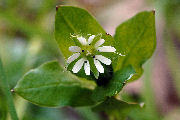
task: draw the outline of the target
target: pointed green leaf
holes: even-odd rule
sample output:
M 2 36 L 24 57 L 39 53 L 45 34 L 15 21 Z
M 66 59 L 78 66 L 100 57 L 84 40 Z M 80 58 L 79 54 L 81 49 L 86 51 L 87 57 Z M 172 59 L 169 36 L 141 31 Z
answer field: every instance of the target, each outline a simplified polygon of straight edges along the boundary
M 139 104 L 126 103 L 126 102 L 119 100 L 116 99 L 112 97 L 113 98 L 108 98 L 103 102 L 96 106 L 92 108 L 93 111 L 98 112 L 106 112 L 106 114 L 108 114 L 110 118 L 114 119 L 115 120 L 126 120 L 126 118 L 130 113 L 135 111 L 140 110 L 142 109 Z
M 54 62 L 49 62 L 44 64 L 37 68 L 32 70 L 29 72 L 19 81 L 14 89 L 16 93 L 31 102 L 38 105 L 43 106 L 50 106 L 54 107 L 61 106 L 83 106 L 90 105 L 94 104 L 90 97 L 92 93 L 92 89 L 96 86 L 93 82 L 82 79 L 80 79 L 69 72 L 63 70 L 57 61 L 52 61 Z
M 57 9 L 55 20 L 55 37 L 60 49 L 62 53 L 66 59 L 71 55 L 72 55 L 72 52 L 69 51 L 69 47 L 72 46 L 77 45 L 77 41 L 70 35 L 81 35 L 86 38 L 90 37 L 89 36 L 88 34 L 94 35 L 98 35 L 102 34 L 102 39 L 103 37 L 106 41 L 105 44 L 109 43 L 109 42 L 111 43 L 113 38 L 110 36 L 105 34 L 107 33 L 104 30 L 96 20 L 85 10 L 81 8 L 70 6 L 59 6 Z
M 113 42 L 113 38 L 112 36 L 107 34 L 97 21 L 95 20 L 93 16 L 92 16 L 85 10 L 84 9 L 70 6 L 58 6 L 57 9 L 55 20 L 55 37 L 61 51 L 65 59 L 67 59 L 74 53 L 70 51 L 69 52 L 69 47 L 72 46 L 77 46 L 81 47 L 81 45 L 77 39 L 77 37 L 72 37 L 75 36 L 81 36 L 87 39 L 88 39 L 90 35 L 94 35 L 96 36 L 93 40 L 91 44 L 92 45 L 94 45 L 97 41 L 101 39 L 101 38 L 105 40 L 105 42 L 103 45 L 107 46 L 111 46 Z M 94 68 L 94 63 L 91 62 L 91 70 L 94 75 L 96 79 L 97 79 L 99 75 L 96 68 Z M 75 75 L 79 75 L 77 76 L 82 77 L 88 78 L 85 74 L 84 76 L 84 70 L 82 71 Z M 109 58 L 111 58 L 112 53 L 100 53 Z M 90 77 L 93 78 L 95 78 L 94 77 Z M 82 72 L 83 72 L 83 73 L 79 73 Z
M 153 11 L 149 12 L 142 12 L 138 14 L 124 23 L 117 27 L 116 32 L 114 37 L 115 41 L 114 40 L 114 45 L 117 51 L 117 53 L 120 53 L 126 56 L 121 56 L 117 55 L 113 65 L 114 70 L 117 71 L 125 66 L 129 64 L 133 65 L 137 73 L 131 80 L 136 79 L 140 77 L 143 71 L 142 66 L 144 63 L 146 61 L 151 57 L 155 49 L 156 43 L 155 23 L 155 12 Z
M 106 84 L 101 86 L 97 86 L 95 90 L 94 91 L 92 96 L 93 100 L 97 101 L 101 101 L 105 99 L 107 97 L 115 96 L 115 95 L 119 93 L 124 86 L 127 81 L 134 75 L 135 75 L 135 71 L 131 65 L 128 66 L 121 70 L 115 72 L 111 80 L 108 80 L 110 81 Z M 102 81 L 103 83 L 103 78 Z

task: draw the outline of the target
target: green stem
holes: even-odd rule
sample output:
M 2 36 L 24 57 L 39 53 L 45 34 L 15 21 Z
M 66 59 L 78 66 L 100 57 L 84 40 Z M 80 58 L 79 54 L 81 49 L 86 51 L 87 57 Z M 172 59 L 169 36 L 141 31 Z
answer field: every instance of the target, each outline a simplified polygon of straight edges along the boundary
M 6 98 L 6 100 L 8 107 L 9 112 L 11 116 L 12 120 L 18 120 L 17 114 L 15 108 L 13 101 L 13 98 L 11 94 L 9 86 L 7 80 L 4 69 L 3 70 L 3 65 L 0 57 L 0 80 L 2 87 L 2 89 Z
M 156 113 L 159 113 L 155 110 L 157 110 L 156 106 L 155 101 L 153 90 L 152 81 L 151 82 L 152 78 L 152 66 L 153 64 L 151 59 L 150 61 L 149 61 L 146 63 L 144 69 L 145 67 L 144 78 L 143 82 L 144 84 L 143 94 L 146 106 L 145 109 L 146 114 L 151 116 L 148 117 L 152 117 L 149 119 L 158 120 L 160 119 L 158 114 Z

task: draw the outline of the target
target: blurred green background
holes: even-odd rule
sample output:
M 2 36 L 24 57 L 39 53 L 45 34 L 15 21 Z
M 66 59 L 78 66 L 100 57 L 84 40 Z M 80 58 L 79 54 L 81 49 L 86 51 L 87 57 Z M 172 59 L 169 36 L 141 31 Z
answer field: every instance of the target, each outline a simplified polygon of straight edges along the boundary
M 154 56 L 144 66 L 145 71 L 142 77 L 138 80 L 127 85 L 119 95 L 120 98 L 128 102 L 132 102 L 145 103 L 145 109 L 141 111 L 131 112 L 128 116 L 127 120 L 180 120 L 180 43 L 180 0 L 37 0 L 0 0 L 0 53 L 7 75 L 10 87 L 13 88 L 17 82 L 23 75 L 25 73 L 31 69 L 34 68 L 47 61 L 57 59 L 63 64 L 63 59 L 54 38 L 54 21 L 56 9 L 56 5 L 69 5 L 78 6 L 87 9 L 90 13 L 94 15 L 107 32 L 113 35 L 117 26 L 124 21 L 133 16 L 137 13 L 144 10 L 156 10 L 156 16 L 157 47 Z M 18 115 L 21 120 L 98 120 L 108 120 L 108 116 L 103 113 L 94 113 L 88 107 L 78 108 L 62 107 L 64 108 L 49 108 L 39 107 L 28 102 L 14 94 L 13 96 Z M 6 101 L 0 87 L 0 120 L 10 120 L 10 117 L 7 111 Z

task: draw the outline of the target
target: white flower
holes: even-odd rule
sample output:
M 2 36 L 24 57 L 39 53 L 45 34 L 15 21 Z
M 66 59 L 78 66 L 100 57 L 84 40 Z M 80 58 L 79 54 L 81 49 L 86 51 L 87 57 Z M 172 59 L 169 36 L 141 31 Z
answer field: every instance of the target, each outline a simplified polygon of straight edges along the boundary
M 81 47 L 77 46 L 71 46 L 69 47 L 69 51 L 73 52 L 74 54 L 70 56 L 67 60 L 67 64 L 69 64 L 78 58 L 81 57 L 75 64 L 72 69 L 73 74 L 74 73 L 78 73 L 83 66 L 84 65 L 85 74 L 88 75 L 90 75 L 90 64 L 88 59 L 93 59 L 94 63 L 95 66 L 99 73 L 104 73 L 104 69 L 101 63 L 104 63 L 105 65 L 109 65 L 111 64 L 111 60 L 110 59 L 105 57 L 101 55 L 98 55 L 102 52 L 114 52 L 117 50 L 114 47 L 110 46 L 102 46 L 105 41 L 104 39 L 101 39 L 97 41 L 94 45 L 91 45 L 92 42 L 96 36 L 95 35 L 91 35 L 88 39 L 89 40 L 85 40 L 87 39 L 81 36 L 77 36 L 78 41 L 80 42 L 82 46 Z

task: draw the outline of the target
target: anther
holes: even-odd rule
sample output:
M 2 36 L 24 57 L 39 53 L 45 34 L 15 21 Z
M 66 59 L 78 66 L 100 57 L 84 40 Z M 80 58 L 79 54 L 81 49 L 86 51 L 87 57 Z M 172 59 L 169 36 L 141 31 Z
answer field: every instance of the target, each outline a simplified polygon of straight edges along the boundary
M 87 61 L 83 61 L 86 63 L 87 63 Z
M 106 33 L 106 35 L 110 35 L 111 36 L 109 33 Z
M 84 52 L 84 50 L 81 51 Z
M 92 57 L 95 58 L 95 56 Z

